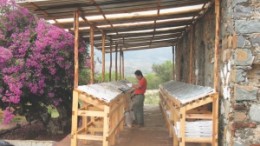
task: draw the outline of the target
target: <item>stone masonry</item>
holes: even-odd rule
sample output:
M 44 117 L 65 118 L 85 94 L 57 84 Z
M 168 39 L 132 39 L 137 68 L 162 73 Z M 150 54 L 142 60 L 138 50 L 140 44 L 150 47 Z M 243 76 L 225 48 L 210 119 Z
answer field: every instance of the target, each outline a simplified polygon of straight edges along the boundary
M 260 146 L 260 0 L 221 0 L 221 29 L 219 59 L 219 71 L 220 79 L 219 83 L 220 103 L 220 116 L 219 145 L 224 146 Z M 192 72 L 192 83 L 207 86 L 213 87 L 214 46 L 215 32 L 215 23 L 214 6 L 194 25 L 194 35 L 192 29 L 188 30 L 183 39 L 178 41 L 176 53 L 176 76 L 179 81 L 190 82 L 189 73 Z M 193 59 L 192 70 L 190 70 L 190 57 L 191 45 L 193 45 Z M 194 36 L 194 42 L 191 41 L 191 36 Z

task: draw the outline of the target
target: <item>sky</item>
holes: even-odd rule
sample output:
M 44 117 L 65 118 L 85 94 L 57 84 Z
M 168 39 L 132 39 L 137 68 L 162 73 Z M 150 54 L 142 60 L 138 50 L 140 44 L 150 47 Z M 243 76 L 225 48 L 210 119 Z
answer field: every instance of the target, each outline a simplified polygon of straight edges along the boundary
M 125 64 L 125 74 L 128 75 L 133 75 L 134 71 L 138 69 L 139 69 L 145 74 L 152 72 L 152 65 L 155 64 L 160 64 L 168 60 L 171 60 L 172 62 L 172 47 L 162 47 L 164 48 L 149 49 L 145 50 L 133 51 L 126 51 L 124 52 Z M 101 64 L 102 56 L 102 52 L 98 50 L 95 49 L 95 59 L 96 63 L 95 70 L 99 72 L 101 72 L 102 68 L 102 62 Z M 107 72 L 109 67 L 110 61 L 110 55 L 108 52 L 106 55 L 106 72 Z M 112 67 L 113 72 L 115 69 L 115 55 L 113 52 L 113 63 Z M 119 60 L 118 62 L 118 69 L 119 67 Z M 118 57 L 119 59 L 119 55 L 118 53 Z

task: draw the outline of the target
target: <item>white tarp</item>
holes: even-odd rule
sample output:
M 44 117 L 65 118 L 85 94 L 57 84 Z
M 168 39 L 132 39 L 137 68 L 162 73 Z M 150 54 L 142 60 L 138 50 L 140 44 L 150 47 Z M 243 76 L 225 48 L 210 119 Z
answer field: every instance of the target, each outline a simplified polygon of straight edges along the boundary
M 186 137 L 199 138 L 213 137 L 212 136 L 212 127 L 213 123 L 212 120 L 200 120 L 198 121 L 188 122 L 188 121 L 186 122 L 185 129 L 185 133 Z M 181 134 L 180 133 L 180 122 L 177 122 L 176 126 L 173 126 L 174 130 L 178 136 L 179 138 Z
M 98 83 L 100 84 L 83 85 L 78 87 L 78 90 L 82 91 L 97 98 L 106 102 L 110 102 L 111 101 L 119 95 L 124 91 L 131 89 L 129 82 L 125 80 L 121 80 L 123 81 L 112 82 Z
M 176 81 L 168 81 L 170 82 L 163 83 L 160 87 L 167 91 L 167 92 L 175 98 L 177 99 L 183 104 L 193 101 L 206 96 L 210 94 L 215 92 L 213 88 L 190 84 L 185 83 Z

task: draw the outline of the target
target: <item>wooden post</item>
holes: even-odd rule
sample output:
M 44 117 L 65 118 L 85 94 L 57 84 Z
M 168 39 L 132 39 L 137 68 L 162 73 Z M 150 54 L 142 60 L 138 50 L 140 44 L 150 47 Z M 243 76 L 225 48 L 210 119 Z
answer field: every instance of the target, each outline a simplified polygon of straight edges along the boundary
M 104 116 L 103 125 L 103 146 L 109 146 L 108 135 L 109 137 L 109 132 L 110 118 L 109 116 Z M 110 107 L 109 106 L 105 106 L 104 109 L 104 111 L 106 115 L 109 115 L 110 109 Z
M 105 44 L 106 36 L 103 32 L 102 35 L 102 80 L 104 83 L 105 79 Z
M 71 146 L 77 146 L 77 136 L 78 120 L 78 105 L 79 95 L 77 91 L 73 91 L 73 98 L 72 113 L 72 119 L 71 134 Z
M 193 81 L 193 59 L 194 61 L 193 56 L 193 34 L 194 30 L 193 26 L 191 26 L 190 37 L 190 53 L 189 68 L 189 83 L 191 83 L 192 85 Z
M 121 51 L 122 53 L 122 48 L 120 46 L 120 51 L 119 55 L 120 53 L 119 62 L 119 78 L 121 81 L 122 77 L 122 55 Z
M 110 61 L 109 74 L 109 81 L 112 81 L 112 47 L 113 41 L 112 43 L 112 39 L 110 36 Z
M 89 40 L 90 38 L 89 42 L 90 40 L 91 55 L 90 53 L 91 57 L 91 67 L 90 80 L 90 84 L 93 84 L 94 82 L 94 69 L 95 71 L 94 66 L 94 29 L 91 25 L 90 30 L 90 36 Z
M 172 60 L 173 58 L 172 62 L 173 66 L 172 64 L 172 79 L 175 80 L 175 73 L 176 75 L 175 70 L 175 46 L 172 46 Z
M 215 28 L 215 48 L 214 53 L 215 51 L 214 56 L 214 88 L 216 92 L 218 91 L 219 75 L 218 71 L 218 67 L 219 63 L 218 65 L 219 48 L 219 43 L 220 27 L 220 0 L 215 0 L 215 17 L 216 21 Z
M 185 137 L 186 137 L 185 133 L 186 129 L 185 130 L 186 120 L 186 111 L 185 107 L 181 107 L 180 112 L 181 112 L 180 125 L 180 131 L 181 137 L 180 146 L 185 146 L 185 141 L 186 141 Z
M 118 69 L 117 65 L 118 59 L 117 61 L 118 57 L 118 44 L 116 44 L 115 53 L 115 79 L 117 82 L 118 78 Z
M 79 65 L 78 56 L 79 40 L 79 11 L 75 11 L 74 16 L 74 89 L 78 87 L 78 79 Z
M 125 75 L 124 66 L 125 68 L 124 59 L 124 52 L 122 50 L 122 78 L 125 79 Z
M 218 146 L 218 126 L 219 122 L 218 124 L 219 118 L 218 119 L 219 115 L 218 117 L 219 111 L 219 95 L 217 94 L 215 94 L 213 98 L 213 101 L 212 106 L 213 104 L 212 111 L 213 126 L 212 129 L 213 127 L 212 133 L 213 134 L 212 138 L 213 136 L 212 141 L 212 146 Z

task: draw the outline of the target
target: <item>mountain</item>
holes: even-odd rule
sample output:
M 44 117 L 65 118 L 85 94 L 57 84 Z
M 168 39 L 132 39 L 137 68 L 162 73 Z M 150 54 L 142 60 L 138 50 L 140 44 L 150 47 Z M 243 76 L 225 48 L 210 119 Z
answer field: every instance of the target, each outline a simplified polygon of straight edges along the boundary
M 164 47 L 162 48 L 150 49 L 146 50 L 130 51 L 125 51 L 124 53 L 125 69 L 125 73 L 126 75 L 130 75 L 134 73 L 135 70 L 140 69 L 144 74 L 152 72 L 152 65 L 155 64 L 160 64 L 168 60 L 172 60 L 172 47 Z M 95 69 L 96 71 L 101 72 L 102 66 L 101 62 L 102 58 L 102 54 L 101 51 L 97 50 L 95 50 L 95 58 L 96 64 Z M 110 55 L 108 52 L 106 55 L 106 70 L 107 72 L 109 67 L 110 61 Z M 113 72 L 115 69 L 115 53 L 113 53 L 113 66 L 112 64 Z M 118 68 L 119 66 L 119 60 L 118 62 Z M 119 59 L 119 55 L 118 53 L 118 57 Z

